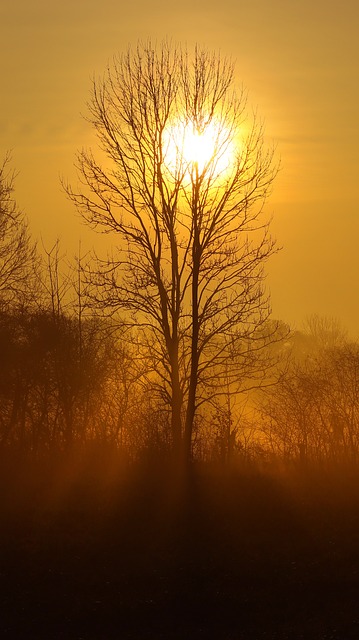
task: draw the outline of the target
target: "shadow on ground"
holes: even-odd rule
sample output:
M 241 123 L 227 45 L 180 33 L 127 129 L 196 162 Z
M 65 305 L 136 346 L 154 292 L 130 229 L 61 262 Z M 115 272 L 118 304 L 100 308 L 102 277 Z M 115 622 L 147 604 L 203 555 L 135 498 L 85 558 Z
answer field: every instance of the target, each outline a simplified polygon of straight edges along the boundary
M 181 492 L 170 483 L 168 469 L 157 468 L 156 474 L 144 469 L 123 473 L 105 473 L 100 469 L 83 468 L 75 474 L 70 466 L 47 463 L 17 467 L 3 465 L 1 475 L 1 638 L 49 640 L 165 639 L 170 640 L 245 640 L 324 639 L 347 640 L 359 638 L 359 495 L 357 478 L 324 477 L 318 474 L 275 477 L 253 471 L 224 473 L 217 470 L 196 470 Z

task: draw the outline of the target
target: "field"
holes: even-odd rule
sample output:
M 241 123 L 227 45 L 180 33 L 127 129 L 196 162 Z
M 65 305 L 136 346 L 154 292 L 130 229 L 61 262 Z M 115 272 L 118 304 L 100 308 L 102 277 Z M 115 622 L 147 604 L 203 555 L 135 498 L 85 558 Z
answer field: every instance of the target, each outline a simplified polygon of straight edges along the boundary
M 49 460 L 30 464 L 21 460 L 3 461 L 1 469 L 1 585 L 0 637 L 5 639 L 72 640 L 142 639 L 147 640 L 258 640 L 311 639 L 353 640 L 359 637 L 359 475 L 349 470 L 296 472 L 195 468 L 185 484 L 175 485 L 165 465 L 150 465 L 124 470 L 116 461 L 73 458 L 71 462 Z

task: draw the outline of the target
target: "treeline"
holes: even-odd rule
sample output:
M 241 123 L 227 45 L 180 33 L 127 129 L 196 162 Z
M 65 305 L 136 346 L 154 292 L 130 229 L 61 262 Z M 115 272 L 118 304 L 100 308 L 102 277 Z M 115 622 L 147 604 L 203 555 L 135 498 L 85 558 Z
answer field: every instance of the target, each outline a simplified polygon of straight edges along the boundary
M 171 436 L 169 412 L 164 401 L 151 387 L 148 362 L 138 362 L 133 344 L 121 326 L 97 317 L 79 317 L 69 311 L 56 313 L 50 308 L 14 307 L 0 310 L 0 347 L 1 353 L 0 388 L 0 443 L 3 450 L 9 448 L 36 454 L 54 450 L 61 451 L 93 443 L 99 446 L 115 448 L 130 460 L 146 455 L 166 456 L 171 450 Z M 238 395 L 229 390 L 198 413 L 194 446 L 194 458 L 234 464 L 281 462 L 302 464 L 344 462 L 355 464 L 359 462 L 359 345 L 339 336 L 330 344 L 333 335 L 327 322 L 328 344 L 323 344 L 319 337 L 309 332 L 293 332 L 278 349 L 277 370 L 271 369 L 271 377 L 250 391 Z

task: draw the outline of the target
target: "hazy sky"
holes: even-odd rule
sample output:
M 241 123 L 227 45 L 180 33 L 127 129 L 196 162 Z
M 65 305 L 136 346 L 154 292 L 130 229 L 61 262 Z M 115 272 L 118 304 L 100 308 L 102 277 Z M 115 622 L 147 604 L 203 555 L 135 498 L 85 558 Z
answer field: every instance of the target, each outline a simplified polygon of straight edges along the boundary
M 70 255 L 75 254 L 80 236 L 86 244 L 98 241 L 83 225 L 61 191 L 59 175 L 74 180 L 73 163 L 76 149 L 95 143 L 84 118 L 92 75 L 101 73 L 111 56 L 139 39 L 168 37 L 191 46 L 195 42 L 235 57 L 238 80 L 249 90 L 249 101 L 265 119 L 268 138 L 276 142 L 282 168 L 267 209 L 274 214 L 272 230 L 283 250 L 268 264 L 268 283 L 272 296 L 273 315 L 299 327 L 307 315 L 315 313 L 339 318 L 353 335 L 359 336 L 359 299 L 357 282 L 359 274 L 359 73 L 359 0 L 205 0 L 174 2 L 162 0 L 61 0 L 0 0 L 0 157 L 12 148 L 13 164 L 19 172 L 16 184 L 17 201 L 28 216 L 35 237 L 42 236 L 48 247 L 58 236 Z

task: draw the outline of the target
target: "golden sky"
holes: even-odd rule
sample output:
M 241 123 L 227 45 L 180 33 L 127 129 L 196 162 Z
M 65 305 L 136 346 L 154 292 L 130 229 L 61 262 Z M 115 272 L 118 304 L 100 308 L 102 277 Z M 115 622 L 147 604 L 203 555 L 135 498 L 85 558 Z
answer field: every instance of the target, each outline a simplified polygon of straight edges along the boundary
M 268 284 L 271 290 L 273 315 L 299 328 L 307 315 L 315 313 L 339 318 L 354 336 L 359 336 L 359 296 L 357 290 L 359 271 L 359 37 L 359 0 L 205 0 L 174 2 L 170 0 L 61 0 L 0 0 L 0 158 L 11 148 L 14 166 L 19 172 L 15 187 L 18 203 L 28 216 L 34 236 L 43 238 L 48 247 L 58 236 L 70 256 L 76 252 L 79 238 L 86 243 L 96 243 L 97 237 L 83 226 L 61 190 L 59 175 L 74 180 L 73 163 L 76 149 L 95 143 L 88 125 L 83 119 L 92 76 L 102 72 L 111 56 L 139 39 L 168 37 L 191 46 L 195 42 L 235 58 L 238 81 L 248 89 L 250 102 L 265 119 L 268 139 L 276 142 L 282 168 L 267 208 L 274 216 L 272 230 L 283 250 L 268 263 Z

